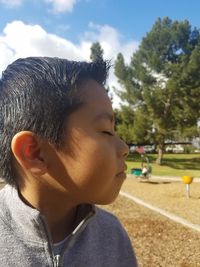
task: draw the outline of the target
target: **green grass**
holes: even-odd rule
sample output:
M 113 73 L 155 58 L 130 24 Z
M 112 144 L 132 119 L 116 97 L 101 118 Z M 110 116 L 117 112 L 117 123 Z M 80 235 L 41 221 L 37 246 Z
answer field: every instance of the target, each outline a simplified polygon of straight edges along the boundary
M 160 166 L 154 163 L 157 157 L 157 154 L 147 154 L 146 156 L 148 157 L 150 164 L 152 168 L 152 174 L 154 175 L 167 176 L 177 176 L 190 175 L 194 177 L 200 177 L 200 154 L 164 154 L 162 164 L 161 166 Z M 137 154 L 130 154 L 127 159 L 126 163 L 127 163 L 128 168 L 127 172 L 130 173 L 130 169 L 133 168 L 140 168 L 141 166 L 141 155 Z M 145 159 L 144 162 L 146 162 Z

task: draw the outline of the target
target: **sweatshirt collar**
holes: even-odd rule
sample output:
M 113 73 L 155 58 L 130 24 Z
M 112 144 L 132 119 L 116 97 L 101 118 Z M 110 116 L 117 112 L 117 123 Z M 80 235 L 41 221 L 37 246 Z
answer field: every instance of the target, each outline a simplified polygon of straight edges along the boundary
M 49 231 L 43 215 L 36 209 L 32 208 L 24 203 L 19 196 L 17 189 L 9 185 L 6 185 L 3 190 L 4 190 L 5 198 L 4 208 L 7 216 L 7 224 L 12 228 L 13 232 L 17 234 L 20 239 L 25 239 L 30 241 L 28 242 L 37 243 L 35 244 L 43 243 L 48 240 Z M 77 207 L 77 214 L 74 229 L 70 235 L 75 236 L 82 232 L 90 221 L 96 214 L 96 206 L 89 204 L 83 204 Z

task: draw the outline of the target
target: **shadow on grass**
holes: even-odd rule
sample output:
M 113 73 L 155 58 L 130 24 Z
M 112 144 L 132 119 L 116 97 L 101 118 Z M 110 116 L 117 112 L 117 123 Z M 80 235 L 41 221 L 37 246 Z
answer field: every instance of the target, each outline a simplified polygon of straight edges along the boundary
M 171 182 L 160 182 L 145 180 L 141 180 L 138 182 L 143 183 L 156 184 L 171 184 Z
M 199 156 L 191 158 L 179 158 L 179 156 L 177 153 L 177 159 L 174 154 L 172 157 L 168 156 L 167 157 L 164 155 L 161 167 L 162 166 L 171 167 L 169 168 L 184 170 L 182 169 L 195 170 L 200 170 L 200 158 Z M 141 162 L 142 160 L 142 159 L 141 155 L 137 154 L 129 154 L 127 161 L 132 162 Z M 155 162 L 157 155 L 155 154 L 148 155 L 148 154 L 143 157 L 148 157 L 150 163 L 155 163 Z M 145 162 L 145 159 L 144 160 Z
M 167 166 L 176 169 L 181 169 L 196 170 L 200 170 L 200 158 L 183 159 L 178 159 L 173 158 L 169 159 L 165 159 L 164 158 L 162 166 Z

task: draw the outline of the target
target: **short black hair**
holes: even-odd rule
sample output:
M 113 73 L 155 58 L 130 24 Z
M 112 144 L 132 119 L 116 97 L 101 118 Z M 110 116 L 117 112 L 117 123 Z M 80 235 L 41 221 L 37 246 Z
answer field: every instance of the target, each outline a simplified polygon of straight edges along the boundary
M 24 130 L 31 131 L 45 139 L 59 150 L 64 142 L 64 126 L 68 117 L 73 111 L 77 110 L 79 106 L 83 104 L 80 97 L 81 85 L 91 78 L 103 86 L 105 84 L 108 72 L 110 66 L 108 61 L 98 60 L 94 62 L 84 62 L 70 61 L 66 59 L 46 57 L 27 57 L 29 58 L 19 59 L 8 66 L 6 70 L 2 73 L 2 77 L 0 81 L 0 138 L 1 142 L 0 149 L 0 177 L 13 186 L 17 185 L 15 170 L 12 161 L 13 155 L 11 149 L 11 142 L 15 134 Z

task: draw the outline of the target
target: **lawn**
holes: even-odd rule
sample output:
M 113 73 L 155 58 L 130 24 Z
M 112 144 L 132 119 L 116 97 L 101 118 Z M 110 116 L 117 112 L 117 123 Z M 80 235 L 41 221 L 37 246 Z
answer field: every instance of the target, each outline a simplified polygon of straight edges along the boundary
M 163 158 L 163 162 L 161 166 L 155 164 L 155 159 L 156 161 L 157 154 L 145 154 L 145 156 L 144 157 L 144 162 L 148 162 L 145 158 L 146 157 L 147 157 L 152 168 L 152 174 L 154 175 L 165 176 L 177 176 L 190 175 L 194 177 L 200 177 L 200 154 L 164 154 Z M 140 168 L 141 166 L 141 155 L 137 154 L 130 154 L 127 159 L 126 163 L 127 163 L 128 168 L 127 172 L 130 173 L 130 169 L 133 168 Z

